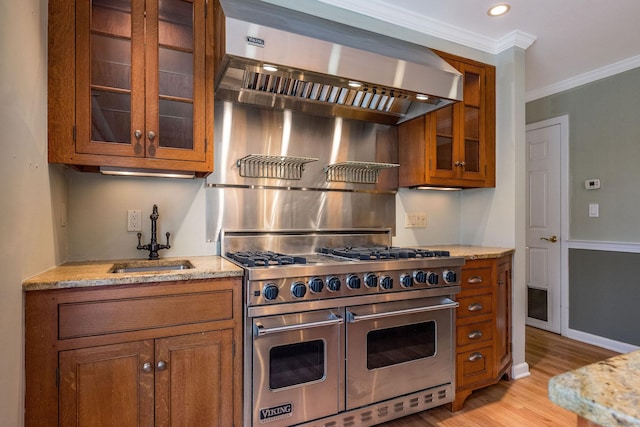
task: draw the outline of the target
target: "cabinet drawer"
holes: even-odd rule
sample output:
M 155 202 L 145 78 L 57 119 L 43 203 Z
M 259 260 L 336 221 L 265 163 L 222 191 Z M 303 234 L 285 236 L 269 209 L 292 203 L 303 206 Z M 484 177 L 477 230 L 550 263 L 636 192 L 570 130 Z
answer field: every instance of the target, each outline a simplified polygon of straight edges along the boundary
M 492 294 L 485 294 L 481 295 L 475 295 L 467 297 L 457 298 L 460 305 L 457 309 L 457 318 L 459 319 L 474 316 L 478 316 L 490 314 L 493 312 L 493 301 Z
M 217 321 L 232 319 L 233 315 L 233 290 L 228 290 L 186 294 L 178 294 L 139 298 L 130 298 L 62 304 L 58 305 L 59 317 L 59 339 L 65 339 L 153 328 L 168 327 L 194 323 Z
M 464 325 L 458 325 L 456 329 L 457 346 L 460 347 L 472 344 L 490 341 L 493 339 L 493 330 L 491 321 L 486 321 Z
M 463 294 L 466 292 L 470 292 L 479 289 L 491 289 L 494 281 L 493 278 L 493 270 L 494 260 L 477 260 L 475 261 L 471 261 L 467 267 L 462 269 L 462 276 L 461 285 Z
M 457 354 L 457 371 L 456 375 L 457 387 L 462 387 L 492 378 L 493 354 L 493 350 L 491 346 L 490 346 Z

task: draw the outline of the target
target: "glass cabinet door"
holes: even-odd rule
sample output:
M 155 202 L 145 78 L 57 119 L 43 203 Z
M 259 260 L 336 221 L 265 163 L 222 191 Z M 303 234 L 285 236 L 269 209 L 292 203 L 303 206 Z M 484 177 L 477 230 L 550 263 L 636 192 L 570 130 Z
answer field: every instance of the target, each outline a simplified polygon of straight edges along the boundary
M 454 105 L 450 105 L 436 111 L 436 149 L 435 166 L 436 170 L 454 172 L 454 158 L 455 154 L 454 147 Z
M 147 150 L 150 157 L 181 160 L 201 160 L 204 155 L 204 145 L 205 71 L 205 13 L 203 0 L 161 0 L 159 3 L 147 6 L 147 31 L 152 34 L 157 34 L 157 43 L 147 46 Z
M 144 41 L 144 14 L 144 1 L 118 0 L 95 0 L 76 2 L 77 47 L 76 52 L 76 64 L 78 77 L 76 91 L 77 114 L 76 147 L 78 152 L 86 153 L 140 156 L 144 155 L 143 141 L 141 139 L 144 122 L 144 77 L 141 72 L 144 68 L 144 54 L 142 50 Z
M 463 118 L 464 122 L 463 127 L 464 131 L 461 158 L 463 163 L 463 170 L 465 174 L 482 172 L 481 167 L 483 161 L 481 148 L 482 148 L 481 136 L 483 133 L 484 120 L 481 95 L 482 91 L 482 83 L 484 80 L 484 70 L 467 64 L 462 64 L 462 69 L 464 81 L 464 99 L 462 107 Z

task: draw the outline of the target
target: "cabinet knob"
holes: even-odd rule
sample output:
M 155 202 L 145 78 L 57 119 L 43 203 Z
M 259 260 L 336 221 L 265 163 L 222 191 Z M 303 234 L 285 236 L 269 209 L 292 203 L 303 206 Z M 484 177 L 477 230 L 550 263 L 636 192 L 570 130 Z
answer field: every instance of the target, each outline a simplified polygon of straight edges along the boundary
M 158 371 L 162 371 L 166 369 L 167 367 L 167 365 L 165 361 L 159 360 L 156 367 Z
M 153 370 L 152 365 L 151 363 L 147 362 L 143 364 L 142 368 L 143 372 L 148 373 L 152 371 Z
M 483 305 L 479 303 L 473 303 L 468 306 L 468 311 L 474 312 L 476 311 L 480 311 L 483 309 Z
M 151 141 L 155 141 L 154 140 L 156 136 L 155 132 L 151 131 L 149 131 L 147 135 L 149 140 Z
M 469 356 L 468 360 L 472 362 L 479 361 L 477 360 L 481 360 L 485 357 L 481 354 L 483 353 L 475 352 Z
M 134 131 L 134 135 L 136 139 L 137 140 L 139 141 L 142 135 L 142 131 L 138 129 Z

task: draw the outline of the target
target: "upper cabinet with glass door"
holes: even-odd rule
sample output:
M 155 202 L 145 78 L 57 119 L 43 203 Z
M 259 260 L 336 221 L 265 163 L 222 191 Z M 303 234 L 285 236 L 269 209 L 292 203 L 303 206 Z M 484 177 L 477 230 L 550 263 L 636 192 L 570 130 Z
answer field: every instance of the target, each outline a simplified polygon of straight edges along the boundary
M 54 0 L 49 3 L 49 162 L 72 164 L 82 170 L 97 170 L 102 167 L 191 172 L 204 177 L 213 170 L 213 119 L 212 44 L 206 41 L 213 36 L 212 17 L 207 17 L 205 0 L 100 0 L 84 1 Z
M 404 187 L 431 186 L 436 187 L 453 187 L 466 188 L 495 186 L 495 67 L 470 60 L 439 52 L 437 53 L 463 74 L 464 90 L 462 102 L 455 103 L 431 113 L 404 123 L 399 126 L 399 186 Z

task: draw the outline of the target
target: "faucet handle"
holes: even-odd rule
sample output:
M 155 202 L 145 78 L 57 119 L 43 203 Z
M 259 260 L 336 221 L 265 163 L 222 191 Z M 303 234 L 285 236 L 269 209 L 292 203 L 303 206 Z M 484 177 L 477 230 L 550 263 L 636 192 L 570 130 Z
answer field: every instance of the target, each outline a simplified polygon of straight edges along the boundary
M 141 244 L 141 240 L 142 234 L 143 233 L 139 232 L 137 233 L 138 243 L 137 249 L 143 249 L 142 245 Z
M 169 239 L 170 241 L 170 232 L 166 232 L 166 239 L 167 243 L 166 244 L 165 249 L 169 249 L 171 247 L 170 244 Z

